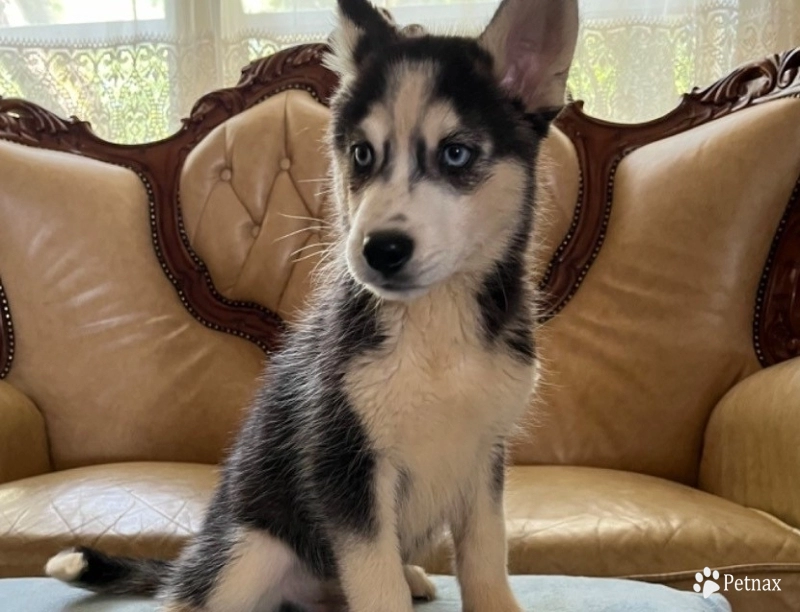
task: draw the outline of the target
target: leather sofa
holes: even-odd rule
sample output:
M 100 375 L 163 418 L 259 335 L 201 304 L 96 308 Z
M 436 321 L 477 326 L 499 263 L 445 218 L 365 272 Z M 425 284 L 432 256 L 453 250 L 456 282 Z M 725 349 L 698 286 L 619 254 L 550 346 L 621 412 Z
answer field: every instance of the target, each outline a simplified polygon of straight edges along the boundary
M 536 231 L 542 254 L 537 279 L 544 295 L 539 336 L 545 372 L 543 386 L 514 447 L 507 497 L 511 571 L 517 573 L 636 577 L 692 590 L 697 570 L 707 566 L 738 579 L 780 579 L 781 592 L 725 591 L 735 611 L 790 612 L 800 607 L 800 49 L 745 66 L 709 88 L 684 96 L 674 113 L 648 124 L 623 126 L 592 119 L 574 102 L 565 109 L 546 143 L 540 173 L 541 216 Z M 179 132 L 162 142 L 122 147 L 98 139 L 84 122 L 62 119 L 27 101 L 0 99 L 0 576 L 39 576 L 47 556 L 68 545 L 87 543 L 112 553 L 172 557 L 198 527 L 222 457 L 263 368 L 302 307 L 326 238 L 324 136 L 335 77 L 320 64 L 323 45 L 305 45 L 247 66 L 238 85 L 201 98 Z M 445 541 L 422 562 L 434 572 L 450 571 Z

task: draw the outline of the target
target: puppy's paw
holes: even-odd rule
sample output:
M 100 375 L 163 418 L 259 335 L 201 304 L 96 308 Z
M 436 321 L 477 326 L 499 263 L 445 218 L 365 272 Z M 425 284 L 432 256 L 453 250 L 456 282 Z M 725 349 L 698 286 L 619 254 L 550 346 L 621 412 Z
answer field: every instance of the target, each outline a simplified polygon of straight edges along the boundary
M 436 587 L 421 567 L 413 565 L 404 565 L 404 573 L 412 595 L 413 599 L 432 601 L 436 595 Z

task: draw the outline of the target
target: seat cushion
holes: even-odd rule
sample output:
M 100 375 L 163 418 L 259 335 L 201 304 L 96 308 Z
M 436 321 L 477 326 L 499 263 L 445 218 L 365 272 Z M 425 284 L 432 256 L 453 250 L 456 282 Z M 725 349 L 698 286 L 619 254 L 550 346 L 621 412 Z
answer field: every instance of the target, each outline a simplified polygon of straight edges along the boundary
M 800 532 L 770 516 L 689 487 L 650 476 L 596 468 L 560 466 L 515 466 L 509 469 L 506 503 L 509 544 L 509 567 L 512 574 L 556 574 L 610 577 L 635 577 L 643 580 L 668 584 L 683 589 L 693 589 L 696 571 L 707 566 L 738 578 L 781 579 L 781 593 L 725 592 L 735 610 L 800 610 Z M 421 563 L 432 573 L 450 572 L 452 554 L 446 538 Z M 737 602 L 746 606 L 738 609 Z
M 761 594 L 761 598 L 776 597 L 774 610 L 800 609 L 800 533 L 769 516 L 697 490 L 649 476 L 592 468 L 553 466 L 516 466 L 509 469 L 506 507 L 510 547 L 510 571 L 515 574 L 556 574 L 613 577 L 633 577 L 692 589 L 695 571 L 706 566 L 744 578 L 780 578 L 785 589 L 778 595 Z M 95 546 L 113 554 L 173 558 L 191 534 L 197 531 L 216 480 L 216 466 L 168 463 L 130 463 L 81 468 L 29 478 L 0 486 L 0 576 L 40 576 L 47 558 L 62 548 L 78 544 Z M 451 572 L 451 548 L 444 539 L 422 563 L 434 574 Z M 733 602 L 750 593 L 724 593 Z M 794 608 L 783 605 L 790 597 Z
M 608 576 L 659 574 L 701 568 L 707 565 L 724 566 L 763 563 L 797 563 L 800 571 L 800 533 L 771 517 L 693 488 L 650 476 L 603 469 L 562 466 L 520 466 L 510 469 L 507 505 L 512 569 L 514 573 L 530 573 Z
M 514 577 L 511 586 L 528 612 L 676 612 L 730 612 L 730 607 L 718 593 L 707 600 L 695 594 L 683 593 L 657 585 L 646 585 L 629 581 L 562 577 Z M 9 610 L 24 610 L 28 612 L 52 612 L 57 609 L 72 612 L 154 612 L 158 609 L 153 599 L 142 597 L 98 597 L 49 579 L 0 580 L 0 598 Z M 438 592 L 437 600 L 429 603 L 418 603 L 416 608 L 422 612 L 461 612 L 457 586 L 452 578 L 434 577 Z
M 216 466 L 179 463 L 125 463 L 87 467 L 57 472 L 0 485 L 0 576 L 42 576 L 44 565 L 48 558 L 60 549 L 78 544 L 94 546 L 114 554 L 168 558 L 174 557 L 190 535 L 199 529 L 205 506 L 216 481 Z

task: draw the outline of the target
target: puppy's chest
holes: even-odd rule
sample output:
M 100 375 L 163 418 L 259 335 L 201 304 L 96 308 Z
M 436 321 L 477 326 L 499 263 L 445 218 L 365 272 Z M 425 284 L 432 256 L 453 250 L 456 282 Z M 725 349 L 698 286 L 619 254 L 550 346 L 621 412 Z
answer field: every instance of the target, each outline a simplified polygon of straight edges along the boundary
M 426 546 L 432 534 L 453 517 L 480 479 L 487 479 L 493 443 L 508 430 L 527 394 L 518 380 L 511 377 L 483 350 L 469 344 L 415 344 L 413 351 L 402 343 L 390 355 L 370 365 L 362 374 L 373 383 L 354 387 L 357 408 L 368 425 L 369 435 L 378 452 L 402 472 L 401 483 L 398 489 L 398 528 L 403 554 L 410 557 Z
M 533 382 L 533 368 L 500 351 L 493 350 L 484 343 L 473 312 L 462 306 L 409 314 L 389 323 L 389 339 L 381 350 L 356 361 L 348 372 L 347 381 L 349 399 L 367 427 L 371 440 L 378 450 L 393 454 L 400 462 L 430 466 L 431 472 L 452 472 L 471 467 L 481 453 L 488 452 L 498 437 L 505 436 L 526 410 Z
M 371 443 L 379 455 L 389 460 L 402 474 L 398 523 L 404 555 L 424 546 L 431 533 L 451 518 L 480 480 L 491 478 L 491 454 L 498 439 L 506 436 L 528 407 L 535 369 L 498 350 L 494 350 L 483 341 L 474 312 L 468 306 L 438 303 L 387 322 L 388 338 L 382 349 L 353 361 L 346 377 L 348 399 L 366 427 Z

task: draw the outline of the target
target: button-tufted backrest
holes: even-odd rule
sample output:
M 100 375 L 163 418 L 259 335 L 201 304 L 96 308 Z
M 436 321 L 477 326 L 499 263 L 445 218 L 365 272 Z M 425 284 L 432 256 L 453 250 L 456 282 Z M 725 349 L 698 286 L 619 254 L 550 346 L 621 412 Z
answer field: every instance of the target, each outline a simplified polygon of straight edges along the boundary
M 293 321 L 308 295 L 310 275 L 324 241 L 327 107 L 322 103 L 336 80 L 320 66 L 320 47 L 300 47 L 251 66 L 244 85 L 200 100 L 185 130 L 166 142 L 126 149 L 98 142 L 79 127 L 24 104 L 6 115 L 0 99 L 0 137 L 81 154 L 76 156 L 0 142 L 0 277 L 11 307 L 14 331 L 0 315 L 0 375 L 31 397 L 45 416 L 56 467 L 122 459 L 218 460 L 254 384 L 264 355 L 247 338 L 267 348 L 276 324 L 265 307 Z M 673 115 L 643 126 L 616 126 L 585 117 L 572 105 L 544 144 L 540 175 L 543 215 L 536 234 L 542 246 L 542 284 L 547 310 L 538 341 L 544 370 L 542 390 L 513 453 L 515 462 L 593 465 L 641 472 L 694 483 L 706 421 L 717 400 L 736 382 L 761 367 L 797 355 L 800 338 L 795 310 L 800 262 L 800 51 L 736 72 L 732 79 L 689 97 Z M 313 91 L 287 89 L 280 81 L 291 78 Z M 81 157 L 90 151 L 114 165 Z
M 217 289 L 228 299 L 252 301 L 266 306 L 286 320 L 294 320 L 309 291 L 309 279 L 325 240 L 324 223 L 324 195 L 328 167 L 324 140 L 330 111 L 304 90 L 290 90 L 276 95 L 221 124 L 198 145 L 187 158 L 181 178 L 181 203 L 187 235 L 194 249 L 207 264 Z

